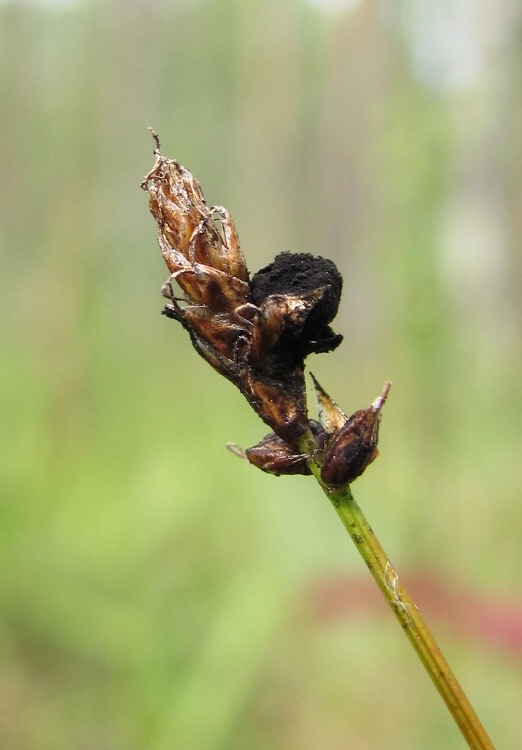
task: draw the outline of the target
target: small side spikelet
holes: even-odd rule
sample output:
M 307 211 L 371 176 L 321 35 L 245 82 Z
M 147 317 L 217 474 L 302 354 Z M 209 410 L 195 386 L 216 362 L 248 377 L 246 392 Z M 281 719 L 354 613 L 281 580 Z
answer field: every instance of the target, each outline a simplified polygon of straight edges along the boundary
M 321 472 L 321 478 L 325 484 L 333 487 L 351 483 L 364 472 L 367 467 L 379 454 L 377 449 L 381 411 L 391 387 L 391 382 L 387 381 L 380 396 L 376 398 L 370 407 L 357 411 L 345 420 L 344 424 L 329 438 L 326 445 Z M 316 388 L 323 413 L 330 415 L 338 415 L 339 408 L 324 391 L 317 383 Z

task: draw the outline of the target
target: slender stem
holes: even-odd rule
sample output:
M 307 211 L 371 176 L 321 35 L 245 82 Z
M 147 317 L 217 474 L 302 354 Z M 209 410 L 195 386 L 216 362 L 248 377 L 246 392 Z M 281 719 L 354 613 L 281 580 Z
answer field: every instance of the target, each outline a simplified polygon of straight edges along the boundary
M 468 744 L 474 750 L 495 750 L 493 745 L 479 719 L 422 618 L 410 595 L 400 581 L 398 575 L 354 498 L 348 485 L 333 490 L 322 482 L 320 475 L 320 467 L 315 460 L 310 460 L 310 468 L 327 496 L 331 502 L 380 589 L 414 648 Z

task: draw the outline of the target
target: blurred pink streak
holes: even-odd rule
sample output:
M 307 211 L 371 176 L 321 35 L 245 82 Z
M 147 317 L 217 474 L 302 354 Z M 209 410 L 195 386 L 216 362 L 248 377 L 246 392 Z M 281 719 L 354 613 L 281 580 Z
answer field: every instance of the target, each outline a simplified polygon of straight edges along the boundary
M 425 570 L 411 575 L 403 580 L 428 625 L 435 620 L 442 623 L 458 637 L 467 639 L 471 638 L 485 649 L 500 649 L 522 661 L 522 596 L 507 593 L 497 595 L 481 594 L 477 591 L 458 587 Z M 310 599 L 314 615 L 320 621 L 343 618 L 354 618 L 362 615 L 380 617 L 385 615 L 388 608 L 372 580 L 356 576 L 352 577 L 333 575 L 311 583 Z

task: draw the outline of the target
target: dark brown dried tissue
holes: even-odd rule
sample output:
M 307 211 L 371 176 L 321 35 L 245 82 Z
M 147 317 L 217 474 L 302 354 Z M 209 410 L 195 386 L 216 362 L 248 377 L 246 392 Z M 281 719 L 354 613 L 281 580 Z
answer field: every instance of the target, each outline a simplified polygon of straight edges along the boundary
M 305 253 L 282 253 L 250 278 L 233 220 L 225 207 L 206 205 L 200 185 L 191 173 L 177 162 L 162 156 L 157 135 L 153 133 L 156 142 L 154 166 L 140 185 L 149 193 L 150 209 L 157 223 L 159 245 L 171 275 L 161 291 L 169 301 L 162 313 L 180 323 L 186 329 L 197 352 L 220 373 L 237 386 L 260 417 L 273 431 L 257 445 L 243 452 L 234 445 L 232 449 L 266 472 L 274 474 L 310 474 L 309 461 L 312 455 L 299 452 L 298 443 L 306 434 L 314 447 L 313 458 L 322 463 L 322 479 L 327 485 L 336 486 L 353 481 L 376 456 L 380 413 L 391 384 L 386 383 L 383 392 L 368 409 L 361 410 L 348 418 L 314 379 L 319 409 L 319 422 L 308 419 L 303 361 L 308 354 L 333 351 L 341 342 L 342 336 L 333 332 L 330 325 L 337 312 L 342 289 L 342 278 L 333 261 Z M 176 296 L 174 284 L 181 290 L 182 296 Z

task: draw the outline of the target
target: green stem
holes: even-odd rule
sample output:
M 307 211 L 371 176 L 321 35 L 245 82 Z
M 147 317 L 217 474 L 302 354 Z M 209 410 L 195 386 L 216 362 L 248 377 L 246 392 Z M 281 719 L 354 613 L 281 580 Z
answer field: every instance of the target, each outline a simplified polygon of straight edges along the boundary
M 495 750 L 493 745 L 479 719 L 422 618 L 413 600 L 399 579 L 398 575 L 354 498 L 348 485 L 333 489 L 323 483 L 320 476 L 320 466 L 315 460 L 311 460 L 309 465 L 314 475 L 332 504 L 375 580 L 448 708 L 469 746 L 474 750 Z M 303 448 L 310 448 L 308 436 L 303 439 Z

